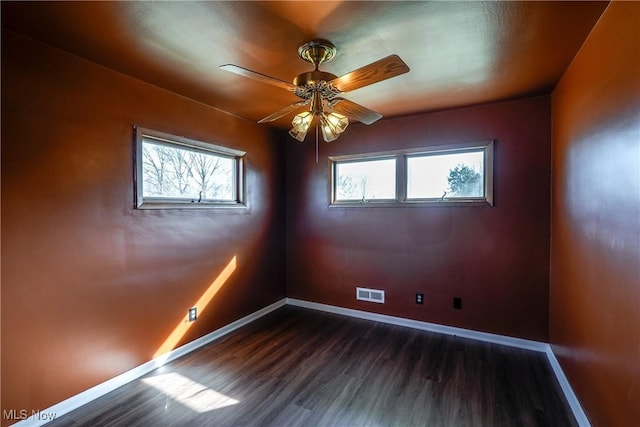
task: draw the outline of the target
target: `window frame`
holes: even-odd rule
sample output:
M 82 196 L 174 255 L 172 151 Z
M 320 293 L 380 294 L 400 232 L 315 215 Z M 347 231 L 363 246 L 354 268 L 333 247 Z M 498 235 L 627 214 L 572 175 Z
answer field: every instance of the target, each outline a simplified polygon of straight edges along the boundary
M 358 154 L 337 155 L 328 157 L 328 170 L 329 178 L 328 183 L 329 207 L 373 207 L 446 206 L 494 206 L 493 188 L 494 184 L 494 172 L 495 140 L 487 140 L 474 142 L 395 150 Z M 433 198 L 408 198 L 407 194 L 408 182 L 408 159 L 412 157 L 461 153 L 479 151 L 483 151 L 484 197 L 455 197 Z M 396 158 L 396 197 L 392 199 L 372 200 L 336 200 L 336 194 L 337 177 L 336 172 L 338 163 L 384 159 Z
M 396 198 L 372 199 L 368 200 L 364 199 L 346 199 L 338 200 L 336 197 L 337 171 L 338 163 L 354 163 L 374 161 L 395 159 L 395 185 L 395 194 L 398 195 L 398 164 L 396 156 L 392 155 L 368 155 L 361 157 L 341 159 L 333 162 L 331 175 L 332 189 L 331 199 L 333 204 L 338 204 L 342 205 L 355 204 L 359 205 L 364 203 L 381 204 L 396 203 Z
M 134 148 L 134 209 L 179 209 L 246 208 L 245 197 L 245 178 L 244 163 L 246 152 L 239 150 L 202 141 L 141 127 L 134 126 L 135 141 Z M 143 144 L 144 140 L 173 148 L 186 150 L 233 159 L 233 190 L 234 196 L 233 200 L 221 200 L 209 199 L 198 201 L 191 198 L 159 197 L 144 197 L 143 188 L 144 184 L 143 163 Z

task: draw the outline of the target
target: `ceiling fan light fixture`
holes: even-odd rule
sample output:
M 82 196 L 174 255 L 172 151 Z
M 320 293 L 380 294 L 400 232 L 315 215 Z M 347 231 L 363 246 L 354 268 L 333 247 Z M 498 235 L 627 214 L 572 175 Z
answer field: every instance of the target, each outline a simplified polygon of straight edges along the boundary
M 288 133 L 294 138 L 300 142 L 303 142 L 305 138 L 314 116 L 310 111 L 304 111 L 300 113 L 295 115 L 292 121 L 293 128 Z
M 306 136 L 307 131 L 301 132 L 303 131 L 298 131 L 294 128 L 292 128 L 289 132 L 289 133 L 292 137 L 300 142 L 303 142 Z
M 334 112 L 328 114 L 324 113 L 322 114 L 320 119 L 323 136 L 323 139 L 327 142 L 331 142 L 337 139 L 345 130 L 348 126 L 349 122 L 347 117 L 341 114 Z
M 316 39 L 303 44 L 298 49 L 299 57 L 315 66 L 312 71 L 302 73 L 294 78 L 293 84 L 232 64 L 220 65 L 221 69 L 293 92 L 301 101 L 295 102 L 260 120 L 259 123 L 272 122 L 302 107 L 310 104 L 310 109 L 295 116 L 292 121 L 293 128 L 288 133 L 298 141 L 303 142 L 310 127 L 317 116 L 316 137 L 317 143 L 320 126 L 325 142 L 331 142 L 338 138 L 346 129 L 350 119 L 369 125 L 382 118 L 382 114 L 378 113 L 349 100 L 342 98 L 341 94 L 404 74 L 410 70 L 398 55 L 393 54 L 356 69 L 339 77 L 331 73 L 319 70 L 318 66 L 333 59 L 337 52 L 335 45 L 326 39 Z M 334 112 L 325 112 L 325 104 L 330 110 L 336 107 L 342 114 Z
M 342 134 L 349 124 L 349 120 L 346 116 L 336 112 L 332 112 L 325 115 L 325 119 L 329 125 L 336 129 L 337 132 Z
M 310 126 L 313 119 L 313 114 L 309 111 L 305 111 L 295 115 L 292 121 L 293 129 L 294 131 L 306 133 Z

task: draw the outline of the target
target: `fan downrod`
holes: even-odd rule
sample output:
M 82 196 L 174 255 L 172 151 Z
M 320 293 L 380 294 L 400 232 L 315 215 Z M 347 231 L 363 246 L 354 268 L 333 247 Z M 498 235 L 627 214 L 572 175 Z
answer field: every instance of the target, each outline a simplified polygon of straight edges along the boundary
M 333 59 L 336 53 L 336 48 L 334 44 L 327 40 L 323 39 L 316 39 L 307 42 L 300 46 L 298 50 L 299 56 L 304 60 L 313 64 L 316 70 L 320 64 L 327 62 Z

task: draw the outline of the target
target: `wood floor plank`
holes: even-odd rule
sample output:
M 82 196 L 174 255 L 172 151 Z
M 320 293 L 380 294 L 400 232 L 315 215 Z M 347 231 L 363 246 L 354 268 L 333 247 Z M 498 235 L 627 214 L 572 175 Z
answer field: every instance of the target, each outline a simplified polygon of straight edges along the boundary
M 575 422 L 544 354 L 461 338 L 293 307 L 284 307 L 105 396 L 55 420 L 50 426 L 275 426 L 341 426 L 348 427 L 371 426 L 456 426 L 524 426 L 576 426 Z

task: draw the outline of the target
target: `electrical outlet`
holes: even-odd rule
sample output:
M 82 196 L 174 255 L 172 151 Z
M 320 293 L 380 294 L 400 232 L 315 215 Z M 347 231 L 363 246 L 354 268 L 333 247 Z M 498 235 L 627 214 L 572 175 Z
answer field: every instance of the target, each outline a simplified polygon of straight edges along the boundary
M 453 300 L 453 308 L 456 309 L 462 309 L 462 301 L 461 297 L 454 297 Z
M 191 322 L 195 321 L 197 318 L 197 308 L 195 307 L 193 307 L 189 309 L 188 314 L 188 321 Z
M 416 304 L 423 304 L 424 302 L 424 294 L 420 292 L 419 292 L 417 293 L 416 294 Z

